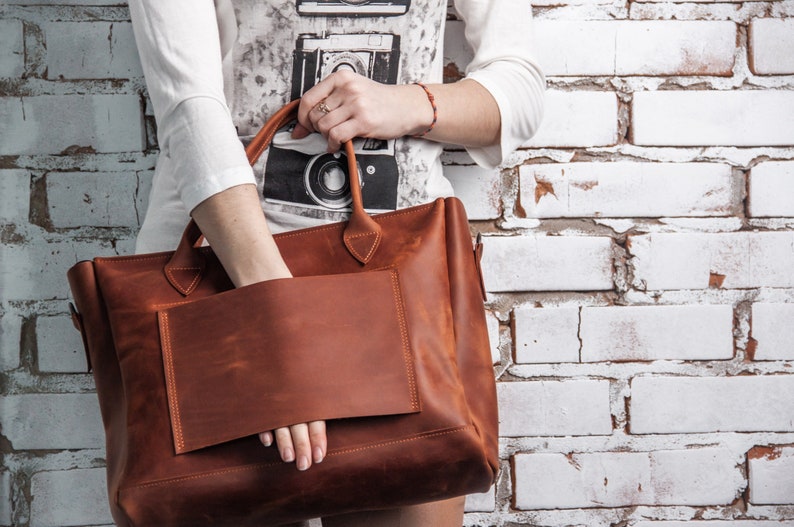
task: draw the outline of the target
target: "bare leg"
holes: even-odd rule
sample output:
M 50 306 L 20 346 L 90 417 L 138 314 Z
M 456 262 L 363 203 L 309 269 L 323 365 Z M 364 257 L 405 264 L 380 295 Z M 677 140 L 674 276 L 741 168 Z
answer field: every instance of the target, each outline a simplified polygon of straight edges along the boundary
M 463 514 L 465 498 L 461 497 L 443 501 L 383 511 L 354 513 L 326 518 L 322 521 L 323 527 L 461 527 L 463 520 Z

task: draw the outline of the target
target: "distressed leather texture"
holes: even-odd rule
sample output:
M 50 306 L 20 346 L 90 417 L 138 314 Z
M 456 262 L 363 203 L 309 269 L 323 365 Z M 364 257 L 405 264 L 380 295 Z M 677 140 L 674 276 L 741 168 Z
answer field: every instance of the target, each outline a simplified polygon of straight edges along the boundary
M 175 252 L 96 259 L 75 264 L 68 276 L 95 379 L 106 435 L 108 495 L 113 518 L 119 526 L 174 527 L 277 525 L 325 515 L 414 504 L 488 490 L 498 471 L 497 406 L 478 264 L 463 205 L 454 198 L 369 217 L 355 196 L 351 221 L 276 235 L 276 242 L 294 277 L 234 289 L 210 247 L 201 247 L 201 231 L 191 222 Z M 327 420 L 328 456 L 304 473 L 279 459 L 277 449 L 260 445 L 256 432 L 315 419 Z M 246 150 L 252 163 L 266 146 L 275 131 L 295 116 L 296 101 L 272 118 Z M 355 160 L 348 149 L 350 167 L 355 170 Z

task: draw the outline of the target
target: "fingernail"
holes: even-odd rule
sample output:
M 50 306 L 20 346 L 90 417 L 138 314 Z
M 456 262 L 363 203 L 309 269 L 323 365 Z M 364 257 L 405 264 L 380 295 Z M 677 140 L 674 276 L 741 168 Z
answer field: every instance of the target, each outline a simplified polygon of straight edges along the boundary
M 322 448 L 318 447 L 315 447 L 314 452 L 314 462 L 317 463 L 321 463 L 324 457 Z
M 260 439 L 264 446 L 271 446 L 272 444 L 272 438 L 271 434 L 267 433 L 264 433 L 260 435 Z
M 304 126 L 300 125 L 296 125 L 292 132 L 292 139 L 303 139 L 309 135 L 309 131 Z
M 297 466 L 298 470 L 303 471 L 307 470 L 309 467 L 309 461 L 308 457 L 304 456 L 302 456 L 298 459 L 297 464 Z
M 283 453 L 282 457 L 283 461 L 287 462 L 291 462 L 294 461 L 294 454 L 291 448 L 286 448 Z

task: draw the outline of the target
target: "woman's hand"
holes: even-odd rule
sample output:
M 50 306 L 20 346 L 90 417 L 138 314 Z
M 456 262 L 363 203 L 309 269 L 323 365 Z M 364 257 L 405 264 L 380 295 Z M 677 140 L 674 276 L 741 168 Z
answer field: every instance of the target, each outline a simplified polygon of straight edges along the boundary
M 212 246 L 235 286 L 239 287 L 267 280 L 292 277 L 291 273 L 283 260 L 266 222 L 260 204 L 255 185 L 240 185 L 226 190 L 215 195 L 198 205 L 191 214 Z M 298 470 L 307 470 L 313 462 L 320 463 L 325 456 L 327 445 L 324 421 L 316 421 L 306 424 L 301 424 L 275 430 L 275 438 L 282 458 L 286 463 L 295 461 Z M 260 433 L 260 440 L 267 446 L 273 443 L 273 431 Z
M 324 421 L 316 421 L 306 424 L 300 424 L 278 429 L 273 432 L 264 432 L 259 434 L 260 441 L 266 446 L 272 445 L 274 435 L 281 458 L 285 462 L 295 462 L 298 470 L 306 470 L 311 466 L 312 462 L 319 463 L 324 459 L 327 449 L 326 429 Z
M 392 85 L 382 84 L 348 70 L 341 70 L 330 75 L 306 92 L 302 98 L 298 115 L 299 124 L 293 132 L 293 137 L 299 139 L 315 131 L 320 132 L 328 141 L 328 152 L 336 152 L 344 142 L 357 137 L 391 139 L 407 135 L 419 134 L 427 130 L 433 120 L 433 109 L 423 89 L 417 85 Z

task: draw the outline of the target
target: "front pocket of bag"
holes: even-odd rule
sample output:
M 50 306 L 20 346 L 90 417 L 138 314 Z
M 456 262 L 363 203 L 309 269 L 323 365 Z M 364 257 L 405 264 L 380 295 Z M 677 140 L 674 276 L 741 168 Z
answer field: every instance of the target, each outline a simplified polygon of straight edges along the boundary
M 359 273 L 295 278 L 263 282 L 158 311 L 160 335 L 174 445 L 177 455 L 287 425 L 319 420 L 415 413 L 421 409 L 397 271 L 389 269 Z

